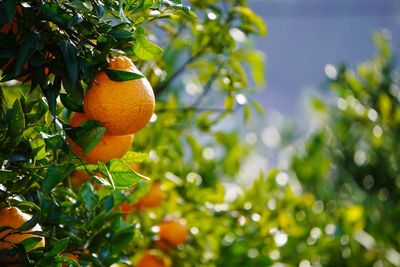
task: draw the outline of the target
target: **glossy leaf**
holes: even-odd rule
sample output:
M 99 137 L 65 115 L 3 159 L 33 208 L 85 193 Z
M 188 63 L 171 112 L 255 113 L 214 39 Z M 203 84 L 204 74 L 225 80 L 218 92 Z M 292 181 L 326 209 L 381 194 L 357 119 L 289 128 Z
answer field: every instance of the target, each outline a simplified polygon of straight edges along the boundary
M 135 30 L 136 35 L 136 39 L 133 50 L 134 50 L 135 55 L 144 60 L 152 60 L 156 59 L 161 55 L 162 51 L 162 49 L 158 46 L 152 42 L 148 40 L 142 28 L 139 28 Z
M 51 250 L 50 250 L 43 255 L 46 257 L 53 257 L 59 254 L 63 251 L 64 251 L 68 244 L 69 240 L 69 238 L 66 238 L 59 240 L 53 244 Z
M 64 165 L 59 166 L 55 165 L 54 164 L 49 166 L 47 173 L 44 179 L 42 187 L 44 192 L 47 193 L 51 191 L 55 186 L 71 174 L 74 169 L 75 169 L 74 164 L 69 163 Z
M 140 73 L 131 72 L 113 69 L 106 69 L 106 72 L 109 78 L 114 81 L 122 81 L 135 80 L 143 78 L 144 76 Z

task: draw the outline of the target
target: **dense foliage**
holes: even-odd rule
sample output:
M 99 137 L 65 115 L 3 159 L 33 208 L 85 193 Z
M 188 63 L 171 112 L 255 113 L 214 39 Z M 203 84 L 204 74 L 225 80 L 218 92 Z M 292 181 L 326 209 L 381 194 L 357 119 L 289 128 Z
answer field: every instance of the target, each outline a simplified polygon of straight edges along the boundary
M 47 246 L 29 251 L 38 242 L 37 238 L 27 239 L 10 251 L 0 251 L 0 258 L 17 253 L 22 266 L 59 266 L 67 262 L 74 266 L 136 265 L 143 252 L 153 248 L 170 266 L 400 266 L 400 237 L 394 222 L 399 211 L 399 140 L 396 136 L 400 126 L 399 80 L 394 68 L 389 46 L 379 34 L 375 37 L 380 53 L 370 62 L 360 65 L 356 73 L 345 66 L 332 67 L 330 84 L 338 96 L 336 104 L 314 100 L 314 105 L 325 118 L 323 126 L 314 132 L 296 152 L 287 171 L 275 169 L 266 174 L 262 174 L 233 201 L 227 202 L 224 181 L 237 179 L 241 164 L 252 151 L 236 131 L 224 123 L 230 114 L 242 112 L 246 121 L 252 110 L 260 111 L 259 105 L 250 99 L 255 87 L 263 82 L 262 54 L 252 48 L 246 35 L 267 33 L 262 20 L 247 7 L 245 1 L 189 1 L 191 8 L 181 5 L 180 1 L 60 1 L 32 2 L 1 1 L 2 25 L 15 22 L 17 26 L 0 33 L 0 65 L 2 72 L 0 131 L 0 207 L 15 206 L 34 216 L 20 229 L 29 229 L 38 222 L 42 226 Z M 97 71 L 105 68 L 108 56 L 124 54 L 131 57 L 151 83 L 157 96 L 157 108 L 151 124 L 136 135 L 132 150 L 123 159 L 97 164 L 85 164 L 71 152 L 65 140 L 67 135 L 86 147 L 94 146 L 102 127 L 96 123 L 89 124 L 79 133 L 71 132 L 68 122 L 71 111 L 81 111 L 83 95 Z M 157 242 L 157 225 L 166 218 L 182 218 L 190 231 L 186 242 L 173 249 L 160 248 Z M 149 191 L 148 177 L 160 182 L 167 196 L 159 207 L 124 212 L 121 205 L 134 204 Z M 79 186 L 73 185 L 71 175 L 75 169 L 90 171 L 90 179 Z M 112 79 L 126 80 L 138 78 L 123 72 L 107 70 Z M 11 80 L 25 75 L 22 85 Z M 67 257 L 68 253 L 76 255 L 78 260 Z

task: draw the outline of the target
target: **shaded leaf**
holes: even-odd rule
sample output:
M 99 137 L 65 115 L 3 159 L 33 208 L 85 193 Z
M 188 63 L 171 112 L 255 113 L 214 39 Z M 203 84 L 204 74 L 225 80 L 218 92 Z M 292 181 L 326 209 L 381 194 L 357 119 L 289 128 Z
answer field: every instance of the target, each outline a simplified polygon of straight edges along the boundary
M 21 74 L 23 70 L 23 66 L 32 56 L 36 51 L 41 49 L 43 46 L 43 41 L 39 32 L 35 31 L 30 31 L 23 39 L 22 44 L 19 49 L 17 55 L 16 59 L 15 72 L 15 77 L 17 77 Z
M 63 55 L 64 60 L 67 70 L 71 85 L 75 86 L 78 76 L 78 64 L 77 51 L 76 47 L 69 41 L 65 40 L 59 44 L 59 46 Z
M 36 213 L 35 215 L 30 218 L 32 219 L 30 219 L 23 224 L 18 228 L 18 230 L 23 231 L 31 230 L 33 227 L 37 225 L 39 220 L 41 216 L 41 214 L 40 213 Z
M 59 240 L 55 243 L 52 244 L 52 246 L 51 250 L 45 253 L 44 256 L 47 257 L 53 257 L 61 253 L 66 247 L 69 241 L 69 238 L 66 238 Z
M 83 113 L 83 106 L 80 104 L 76 103 L 70 95 L 64 94 L 60 94 L 60 99 L 65 108 L 69 109 L 68 110 L 80 113 Z
M 40 133 L 45 142 L 47 147 L 50 149 L 55 149 L 53 150 L 61 149 L 64 143 L 64 138 L 59 134 L 49 135 L 42 132 Z
M 111 194 L 104 199 L 103 207 L 104 211 L 108 212 L 109 211 L 114 207 L 114 198 L 112 194 Z
M 66 129 L 67 135 L 77 144 L 83 149 L 83 156 L 86 156 L 98 143 L 102 138 L 107 128 L 102 127 L 98 127 L 101 123 L 94 121 L 87 121 L 78 127 Z
M 48 193 L 52 189 L 59 183 L 64 179 L 70 175 L 75 168 L 74 164 L 71 163 L 59 166 L 53 164 L 49 167 L 46 175 L 44 179 L 42 187 L 45 193 Z
M 111 248 L 113 254 L 119 253 L 127 246 L 134 236 L 135 232 L 136 225 L 131 225 L 124 228 L 118 230 L 112 240 L 112 245 L 113 243 L 112 250 Z
M 95 209 L 98 202 L 98 196 L 94 193 L 92 185 L 88 182 L 87 182 L 83 184 L 80 190 L 80 194 L 84 202 L 87 209 L 91 210 Z

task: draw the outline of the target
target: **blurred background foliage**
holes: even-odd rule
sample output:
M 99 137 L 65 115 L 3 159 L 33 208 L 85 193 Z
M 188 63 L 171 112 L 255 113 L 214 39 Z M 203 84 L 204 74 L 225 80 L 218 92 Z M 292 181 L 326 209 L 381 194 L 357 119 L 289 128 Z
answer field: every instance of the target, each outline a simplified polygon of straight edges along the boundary
M 73 266 L 135 266 L 145 250 L 154 249 L 172 266 L 400 266 L 400 234 L 395 222 L 399 213 L 400 167 L 399 149 L 400 101 L 399 76 L 396 71 L 389 44 L 380 33 L 374 36 L 378 52 L 374 59 L 353 70 L 344 65 L 333 66 L 327 76 L 334 95 L 330 100 L 314 99 L 310 102 L 322 119 L 320 126 L 304 139 L 287 133 L 296 149 L 287 169 L 272 169 L 255 177 L 247 177 L 251 183 L 241 184 L 238 179 L 244 161 L 251 156 L 254 147 L 244 142 L 238 121 L 261 116 L 262 110 L 252 95 L 263 82 L 263 54 L 253 49 L 248 35 L 266 35 L 266 27 L 260 18 L 241 1 L 194 1 L 189 1 L 190 9 L 177 1 L 72 1 L 24 4 L 29 19 L 16 20 L 19 31 L 1 32 L 1 65 L 3 69 L 1 89 L 0 156 L 2 163 L 0 174 L 0 207 L 10 205 L 34 215 L 29 223 L 42 225 L 47 247 L 26 252 L 35 240 L 25 242 L 12 251 L 0 251 L 0 258 L 18 253 L 21 266 L 62 266 L 60 262 L 68 262 Z M 71 153 L 65 141 L 65 131 L 71 111 L 81 110 L 83 92 L 99 68 L 103 67 L 109 54 L 121 53 L 131 56 L 152 84 L 157 97 L 157 108 L 151 124 L 136 135 L 132 150 L 122 160 L 136 166 L 136 171 L 124 169 L 118 160 L 96 165 L 85 165 Z M 175 249 L 163 250 L 156 245 L 157 224 L 166 218 L 182 218 L 190 231 L 187 241 Z M 133 204 L 149 191 L 150 184 L 139 173 L 159 181 L 167 196 L 160 206 L 152 209 L 123 211 L 120 204 Z M 77 168 L 91 171 L 90 180 L 77 187 L 72 184 L 70 174 Z M 23 84 L 14 81 L 22 70 L 30 75 Z M 79 257 L 79 261 L 70 260 L 65 253 L 73 253 Z M 7 40 L 21 38 L 25 41 L 11 45 Z M 60 32 L 55 38 L 48 34 L 56 30 Z M 35 52 L 21 55 L 21 51 L 30 51 L 35 47 Z M 16 58 L 15 62 L 6 67 L 8 60 Z M 43 72 L 44 68 L 49 68 L 50 77 Z M 71 56 L 71 51 L 78 51 L 77 57 Z M 47 51 L 55 57 L 46 58 Z

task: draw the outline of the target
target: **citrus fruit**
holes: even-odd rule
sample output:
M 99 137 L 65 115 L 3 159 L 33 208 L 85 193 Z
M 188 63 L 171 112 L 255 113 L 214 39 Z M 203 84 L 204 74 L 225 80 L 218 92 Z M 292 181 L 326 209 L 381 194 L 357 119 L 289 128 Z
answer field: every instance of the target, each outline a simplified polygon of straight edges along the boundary
M 91 88 L 87 90 L 84 99 L 84 110 L 89 119 L 100 121 L 107 130 L 106 134 L 113 135 L 125 135 L 135 133 L 147 125 L 154 111 L 155 105 L 155 97 L 151 86 L 146 78 L 142 78 L 134 80 L 122 81 L 114 81 L 109 78 L 105 71 L 100 71 L 96 76 Z M 109 60 L 109 68 L 117 70 L 140 73 L 136 67 L 128 57 L 121 56 Z
M 30 230 L 16 233 L 8 234 L 15 229 L 19 228 L 27 221 L 31 219 L 31 215 L 24 213 L 16 207 L 12 207 L 10 208 L 3 208 L 0 212 L 0 226 L 9 226 L 13 229 L 7 229 L 0 232 L 0 240 L 2 237 L 4 241 L 0 241 L 0 249 L 11 249 L 14 247 L 10 244 L 17 244 L 28 238 L 35 237 L 41 238 L 40 240 L 34 248 L 45 247 L 45 239 L 38 235 L 32 233 L 32 231 L 42 231 L 42 228 L 37 224 Z
M 133 135 L 111 136 L 105 133 L 97 145 L 82 159 L 88 163 L 96 164 L 99 161 L 107 162 L 112 159 L 119 158 L 123 157 L 125 153 L 129 150 L 132 144 L 133 140 Z M 87 120 L 86 114 L 78 113 L 74 113 L 70 121 L 70 125 L 74 127 L 78 127 L 79 125 Z M 72 151 L 77 155 L 82 158 L 83 156 L 83 149 L 70 138 L 66 138 L 69 144 Z
M 183 220 L 176 219 L 172 219 L 170 220 L 166 220 L 159 224 L 158 227 L 159 227 L 158 238 L 159 238 L 156 243 L 160 248 L 164 249 L 179 246 L 177 245 L 183 244 L 186 240 L 188 235 L 188 231 L 186 225 L 181 221 Z
M 150 190 L 145 196 L 141 197 L 137 203 L 137 207 L 146 209 L 147 208 L 154 208 L 162 204 L 162 203 L 166 196 L 165 192 L 161 190 L 161 185 L 159 181 L 156 181 L 151 184 Z
M 149 250 L 145 252 L 144 252 L 136 266 L 139 267 L 165 267 L 167 266 L 164 259 L 160 256 L 153 252 Z
M 6 33 L 11 30 L 12 30 L 12 32 L 16 33 L 17 31 L 17 26 L 15 22 L 7 22 L 3 24 L 0 29 L 0 32 L 5 33 Z
M 136 208 L 135 204 L 125 203 L 121 203 L 119 206 L 119 208 L 122 213 L 122 218 L 125 219 L 128 217 L 129 213 L 136 209 Z
M 77 187 L 78 187 L 89 179 L 89 177 L 90 177 L 88 173 L 84 171 L 76 170 L 70 175 L 70 179 L 72 186 Z
M 0 28 L 0 32 L 5 33 L 9 32 L 10 30 L 14 33 L 18 32 L 17 31 L 17 25 L 15 21 L 15 17 L 14 20 L 11 22 L 7 22 L 3 24 Z M 24 16 L 23 11 L 23 9 L 21 5 L 17 5 L 16 8 L 16 14 L 22 17 Z

